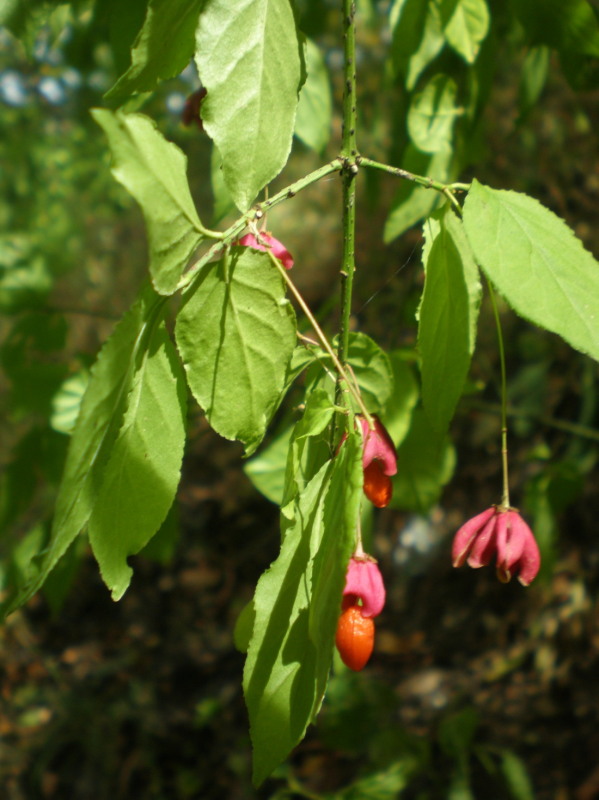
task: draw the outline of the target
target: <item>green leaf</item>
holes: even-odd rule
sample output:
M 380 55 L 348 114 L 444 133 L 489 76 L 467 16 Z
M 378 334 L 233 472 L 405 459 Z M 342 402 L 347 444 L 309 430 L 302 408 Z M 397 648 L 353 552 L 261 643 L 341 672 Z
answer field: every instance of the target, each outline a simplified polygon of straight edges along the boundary
M 256 449 L 280 401 L 285 384 L 287 368 L 296 343 L 296 326 L 293 308 L 286 298 L 283 281 L 268 255 L 243 247 L 235 247 L 219 261 L 207 267 L 176 319 L 176 340 L 185 365 L 189 385 L 196 399 L 205 411 L 211 426 L 225 438 L 238 439 L 244 443 L 248 456 Z
M 89 381 L 89 372 L 83 369 L 67 378 L 52 399 L 52 415 L 50 419 L 50 425 L 57 432 L 70 435 L 75 425 L 83 397 Z
M 544 328 L 561 336 L 575 348 L 599 360 L 599 311 L 596 299 L 599 295 L 599 265 L 563 221 L 533 198 L 512 191 L 494 190 L 474 180 L 464 206 L 464 227 L 478 263 L 512 308 L 523 317 Z
M 410 429 L 398 449 L 398 474 L 393 477 L 393 495 L 390 506 L 420 513 L 425 513 L 437 502 L 443 487 L 451 478 L 455 465 L 455 452 L 446 436 L 435 433 L 432 429 L 424 410 L 417 408 L 412 415 Z
M 538 0 L 512 0 L 513 7 L 533 44 L 543 43 L 562 51 L 576 52 L 583 55 L 599 56 L 599 24 L 592 6 L 587 0 L 544 0 L 543 13 L 539 14 Z
M 260 784 L 301 739 L 320 708 L 329 673 L 346 567 L 354 545 L 355 529 L 362 489 L 361 449 L 358 437 L 352 434 L 337 457 L 324 465 L 296 499 L 296 511 L 283 539 L 280 555 L 259 580 L 254 600 L 255 623 L 244 672 L 244 691 L 249 713 L 254 757 L 254 782 Z
M 438 74 L 429 81 L 423 91 L 418 93 L 413 96 L 408 113 L 407 122 L 408 132 L 412 141 L 419 150 L 428 153 L 437 153 L 448 148 L 452 140 L 453 128 L 456 118 L 463 112 L 455 105 L 456 95 L 456 85 L 453 79 L 446 75 Z
M 381 412 L 394 391 L 393 372 L 388 356 L 373 339 L 361 332 L 350 332 L 347 361 L 353 372 L 362 394 L 365 404 L 370 412 L 375 414 Z M 309 374 L 317 376 L 314 385 L 319 388 L 326 387 L 330 397 L 334 396 L 334 383 L 327 374 L 323 373 L 321 363 L 329 366 L 330 369 L 334 369 L 329 354 L 323 353 L 322 357 L 311 369 Z
M 97 487 L 94 506 L 88 525 L 90 542 L 104 580 L 116 601 L 125 593 L 133 572 L 127 564 L 127 557 L 140 551 L 161 526 L 173 502 L 179 480 L 185 439 L 186 395 L 184 374 L 163 322 L 154 328 L 141 362 L 133 378 L 121 429 L 111 449 L 110 457 L 103 472 L 101 485 Z
M 206 0 L 150 0 L 143 25 L 134 42 L 131 51 L 131 65 L 108 92 L 105 98 L 122 101 L 134 93 L 152 91 L 159 81 L 177 76 L 188 64 L 193 55 L 195 44 L 194 37 L 197 21 Z
M 425 265 L 425 283 L 419 313 L 418 345 L 421 357 L 422 393 L 424 408 L 434 428 L 441 433 L 447 428 L 463 389 L 475 343 L 477 321 L 481 295 L 479 273 L 461 222 L 450 207 L 447 207 L 425 223 L 427 242 Z
M 501 771 L 508 788 L 509 796 L 515 800 L 534 800 L 535 795 L 528 772 L 524 763 L 513 751 L 505 749 L 502 753 L 500 765 Z
M 441 14 L 445 37 L 452 48 L 469 64 L 473 64 L 477 57 L 481 43 L 488 33 L 490 20 L 488 8 L 485 0 L 457 0 L 443 0 L 441 4 Z
M 223 175 L 222 166 L 222 160 L 217 148 L 213 145 L 211 153 L 211 184 L 214 208 L 212 224 L 216 225 L 222 222 L 225 217 L 235 212 L 236 214 L 236 207 L 226 186 Z
M 550 52 L 547 46 L 538 46 L 530 49 L 527 54 L 522 67 L 519 90 L 519 97 L 520 115 L 524 116 L 535 107 L 540 97 L 548 77 Z
M 441 201 L 441 197 L 437 191 L 423 187 L 410 181 L 401 181 L 393 200 L 391 210 L 385 223 L 384 234 L 384 242 L 388 243 L 400 236 L 407 230 L 431 214 Z M 431 155 L 426 154 L 416 148 L 414 144 L 409 143 L 406 149 L 402 164 L 405 169 L 415 174 L 430 176 L 439 182 L 445 182 L 449 178 L 452 159 L 452 149 L 448 146 Z
M 114 160 L 113 175 L 133 196 L 141 206 L 148 230 L 150 257 L 150 270 L 156 290 L 163 294 L 171 294 L 176 290 L 185 266 L 202 239 L 203 228 L 195 209 L 186 176 L 187 159 L 178 147 L 163 138 L 153 121 L 141 114 L 113 113 L 104 109 L 93 109 L 92 114 L 108 137 Z
M 244 471 L 254 485 L 267 499 L 278 505 L 282 504 L 285 480 L 285 471 L 291 436 L 293 430 L 291 426 L 286 428 L 256 455 L 247 461 L 244 466 Z
M 332 120 L 332 100 L 330 82 L 326 65 L 319 48 L 309 39 L 306 42 L 305 56 L 307 77 L 300 94 L 295 124 L 295 135 L 307 146 L 319 153 L 323 151 L 330 139 Z
M 127 406 L 127 400 L 136 370 L 138 358 L 156 321 L 156 313 L 159 308 L 155 294 L 146 287 L 138 300 L 120 322 L 102 349 L 92 370 L 89 384 L 82 402 L 76 426 L 71 439 L 63 475 L 57 499 L 50 542 L 33 565 L 34 569 L 26 582 L 7 598 L 2 607 L 3 613 L 8 614 L 28 600 L 43 584 L 47 576 L 88 521 L 101 488 L 105 469 L 118 435 Z
M 225 182 L 235 203 L 241 211 L 247 211 L 260 190 L 278 174 L 286 163 L 290 151 L 302 72 L 300 49 L 293 12 L 289 0 L 239 0 L 235 4 L 223 0 L 212 0 L 200 16 L 196 42 L 196 65 L 207 95 L 202 107 L 202 117 L 205 129 L 216 145 L 222 158 Z
M 412 364 L 406 358 L 413 358 L 412 352 L 407 354 L 400 350 L 396 350 L 389 353 L 394 379 L 394 391 L 382 412 L 385 426 L 396 446 L 403 441 L 410 427 L 411 415 L 419 397 L 419 387 Z
M 423 33 L 419 46 L 409 58 L 405 84 L 408 91 L 412 91 L 416 85 L 418 79 L 423 72 L 434 60 L 444 47 L 446 42 L 443 32 L 440 13 L 437 4 L 429 2 L 426 8 L 426 15 Z
M 392 33 L 392 41 L 391 52 L 393 63 L 396 73 L 406 74 L 412 56 L 418 49 L 424 33 L 428 4 L 420 0 L 395 0 L 391 7 L 389 20 Z

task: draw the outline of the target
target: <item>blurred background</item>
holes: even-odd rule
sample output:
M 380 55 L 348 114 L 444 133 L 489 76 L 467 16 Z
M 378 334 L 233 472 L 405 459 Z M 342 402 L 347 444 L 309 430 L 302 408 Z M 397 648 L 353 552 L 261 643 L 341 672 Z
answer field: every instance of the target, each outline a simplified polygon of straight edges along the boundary
M 423 452 L 416 432 L 401 448 L 395 504 L 369 518 L 371 542 L 388 586 L 388 603 L 378 623 L 374 657 L 363 673 L 352 674 L 336 663 L 319 721 L 285 765 L 259 789 L 252 789 L 250 740 L 241 687 L 243 657 L 232 644 L 235 621 L 279 547 L 277 508 L 256 490 L 244 469 L 241 447 L 211 433 L 199 408 L 191 404 L 188 442 L 177 503 L 159 534 L 135 559 L 133 583 L 121 603 L 112 603 L 83 537 L 69 550 L 42 591 L 0 628 L 0 795 L 10 800 L 41 798 L 215 798 L 261 798 L 465 800 L 591 800 L 599 796 L 599 505 L 597 364 L 502 307 L 509 382 L 512 499 L 530 522 L 543 549 L 543 572 L 531 588 L 499 584 L 492 569 L 453 571 L 449 554 L 452 535 L 464 520 L 499 500 L 501 483 L 498 356 L 491 310 L 485 299 L 471 376 L 446 443 L 434 454 Z M 93 358 L 146 277 L 147 249 L 141 212 L 112 176 L 106 140 L 89 115 L 126 65 L 126 50 L 107 3 L 62 5 L 18 22 L 20 39 L 0 28 L 0 588 L 14 580 L 46 537 L 71 430 Z M 504 31 L 500 12 L 495 70 L 477 136 L 469 138 L 459 178 L 527 192 L 563 217 L 595 256 L 599 256 L 598 86 L 591 73 L 577 83 L 554 52 L 547 51 L 545 77 L 532 105 L 521 80 L 528 51 L 518 24 Z M 399 204 L 397 178 L 361 172 L 359 178 L 357 271 L 353 324 L 388 350 L 413 348 L 416 335 L 415 313 L 423 283 L 418 225 L 389 237 L 388 211 Z M 268 227 L 296 256 L 295 280 L 329 332 L 335 331 L 340 253 L 340 182 L 335 175 L 276 208 Z M 389 3 L 359 3 L 360 151 L 398 165 L 406 146 L 404 97 L 383 62 Z M 202 219 L 227 218 L 223 197 L 211 190 L 211 142 L 204 133 L 180 122 L 186 99 L 200 84 L 192 64 L 178 77 L 133 101 L 188 157 L 190 182 Z M 291 159 L 273 192 L 336 155 L 340 143 L 338 12 L 335 3 L 299 2 L 307 32 L 325 55 L 334 102 L 330 138 L 317 152 L 296 137 Z M 409 491 L 412 474 L 417 474 L 420 492 Z

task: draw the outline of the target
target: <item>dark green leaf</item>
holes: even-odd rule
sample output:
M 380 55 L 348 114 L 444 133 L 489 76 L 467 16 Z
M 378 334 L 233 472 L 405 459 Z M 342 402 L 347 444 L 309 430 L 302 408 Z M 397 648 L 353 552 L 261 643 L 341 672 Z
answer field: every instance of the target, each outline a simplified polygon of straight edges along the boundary
M 397 73 L 407 74 L 410 57 L 418 50 L 423 36 L 427 14 L 427 8 L 429 4 L 420 0 L 394 0 L 390 12 L 390 23 L 392 34 L 392 57 L 394 66 Z
M 510 750 L 503 750 L 501 758 L 501 770 L 508 789 L 509 795 L 514 800 L 534 800 L 535 796 L 531 781 L 524 763 L 515 753 Z
M 438 435 L 432 430 L 427 417 L 423 410 L 417 408 L 412 415 L 410 429 L 398 449 L 398 474 L 393 477 L 393 495 L 390 506 L 425 514 L 437 502 L 443 487 L 452 476 L 455 464 L 455 451 L 445 436 Z

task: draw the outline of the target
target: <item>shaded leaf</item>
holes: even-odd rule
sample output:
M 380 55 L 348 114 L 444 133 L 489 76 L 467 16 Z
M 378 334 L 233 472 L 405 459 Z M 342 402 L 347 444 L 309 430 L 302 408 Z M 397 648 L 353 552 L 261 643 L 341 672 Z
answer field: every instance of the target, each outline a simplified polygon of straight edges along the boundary
M 330 139 L 332 120 L 332 100 L 330 82 L 326 65 L 319 49 L 309 38 L 306 42 L 305 58 L 306 62 L 307 77 L 300 94 L 295 123 L 295 135 L 307 146 L 318 152 L 322 152 Z
M 510 750 L 503 750 L 501 758 L 500 767 L 509 792 L 509 796 L 515 800 L 534 800 L 535 795 L 528 772 L 524 763 L 515 753 Z
M 127 70 L 106 94 L 107 99 L 122 101 L 132 94 L 142 92 L 152 91 L 159 81 L 177 76 L 188 64 L 193 56 L 195 44 L 194 36 L 198 18 L 206 0 L 150 0 L 143 25 L 131 47 L 131 63 Z
M 101 485 L 97 486 L 94 507 L 88 524 L 89 538 L 103 578 L 115 600 L 120 599 L 130 583 L 132 571 L 127 564 L 127 556 L 139 552 L 162 525 L 173 502 L 179 480 L 185 438 L 186 392 L 183 371 L 163 323 L 155 327 L 132 381 L 123 422 L 103 472 Z
M 440 74 L 433 77 L 422 91 L 413 96 L 407 116 L 407 125 L 410 138 L 417 148 L 427 153 L 436 153 L 447 148 L 451 144 L 454 123 L 462 111 L 456 107 L 456 85 L 453 79 L 445 75 Z

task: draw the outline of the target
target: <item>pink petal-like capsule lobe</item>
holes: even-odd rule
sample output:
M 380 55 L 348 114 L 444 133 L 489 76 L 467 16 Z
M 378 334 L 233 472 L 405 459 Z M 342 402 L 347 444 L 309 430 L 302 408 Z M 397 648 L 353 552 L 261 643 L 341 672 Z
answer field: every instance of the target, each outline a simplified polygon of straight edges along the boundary
M 342 594 L 345 599 L 349 596 L 360 599 L 362 603 L 361 610 L 362 616 L 366 618 L 374 617 L 381 613 L 384 606 L 386 594 L 382 576 L 375 560 L 368 556 L 354 556 L 350 559 L 347 570 L 345 587 Z
M 397 457 L 395 447 L 388 432 L 376 415 L 373 415 L 374 429 L 370 429 L 368 422 L 363 416 L 358 415 L 362 430 L 364 442 L 363 447 L 363 465 L 365 469 L 373 460 L 377 460 L 381 462 L 382 470 L 385 475 L 390 476 L 397 474 Z
M 510 581 L 514 567 L 519 561 L 522 555 L 526 538 L 518 534 L 519 529 L 518 520 L 520 520 L 518 513 L 512 510 L 498 511 L 496 527 L 496 539 L 497 557 L 496 566 L 498 578 L 505 583 Z
M 497 509 L 493 506 L 472 518 L 462 525 L 454 536 L 452 547 L 452 562 L 454 567 L 459 567 L 464 564 L 471 550 L 475 539 L 481 530 L 494 515 Z
M 513 511 L 511 513 L 512 535 L 516 541 L 521 541 L 523 549 L 518 561 L 514 566 L 519 569 L 518 580 L 523 586 L 528 586 L 536 576 L 540 568 L 541 561 L 540 552 L 534 536 L 531 530 L 527 524 L 517 512 Z
M 261 232 L 259 241 L 255 235 L 250 233 L 246 234 L 237 241 L 236 244 L 249 247 L 261 251 L 266 251 L 270 249 L 275 257 L 280 261 L 285 269 L 290 269 L 294 266 L 294 261 L 292 256 L 282 243 L 270 234 L 266 232 Z
M 467 560 L 468 565 L 473 568 L 479 568 L 489 564 L 496 550 L 496 531 L 497 517 L 496 512 L 487 522 L 479 532 L 474 541 Z

